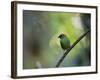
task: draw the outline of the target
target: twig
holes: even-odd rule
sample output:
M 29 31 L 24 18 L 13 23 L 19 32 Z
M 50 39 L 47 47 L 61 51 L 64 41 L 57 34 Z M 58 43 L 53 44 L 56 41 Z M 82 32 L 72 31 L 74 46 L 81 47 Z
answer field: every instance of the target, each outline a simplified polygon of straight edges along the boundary
M 81 39 L 87 35 L 88 32 L 89 34 L 90 30 L 87 31 L 76 40 L 72 45 L 72 46 L 69 47 L 60 59 L 57 64 L 56 67 L 59 67 L 62 62 L 66 56 L 71 50 L 71 49 L 75 47 L 75 46 Z

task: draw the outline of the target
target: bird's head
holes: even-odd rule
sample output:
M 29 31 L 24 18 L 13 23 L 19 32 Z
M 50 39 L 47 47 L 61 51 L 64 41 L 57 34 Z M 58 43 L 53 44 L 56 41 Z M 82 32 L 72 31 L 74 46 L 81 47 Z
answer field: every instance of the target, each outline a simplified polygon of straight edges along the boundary
M 60 39 L 66 36 L 64 35 L 66 34 L 61 33 L 63 34 L 61 34 L 57 37 L 60 38 Z

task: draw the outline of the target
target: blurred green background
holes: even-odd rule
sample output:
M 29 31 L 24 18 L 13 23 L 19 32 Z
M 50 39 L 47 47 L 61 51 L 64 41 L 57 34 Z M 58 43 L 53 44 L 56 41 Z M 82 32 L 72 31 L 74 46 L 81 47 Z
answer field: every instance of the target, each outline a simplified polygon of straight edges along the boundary
M 24 10 L 23 13 L 23 69 L 27 69 L 42 68 L 55 68 L 56 65 L 59 60 L 63 54 L 64 52 L 61 47 L 60 44 L 58 36 L 62 33 L 66 34 L 69 39 L 71 43 L 71 45 L 75 42 L 78 37 L 79 37 L 87 31 L 88 28 L 89 30 L 91 26 L 90 24 L 91 16 L 90 14 L 82 13 L 77 13 L 59 12 L 35 11 Z M 90 33 L 80 41 L 69 53 L 61 64 L 60 67 L 71 67 L 86 66 L 90 66 L 91 64 L 91 52 L 90 47 L 91 49 L 90 41 L 91 43 Z

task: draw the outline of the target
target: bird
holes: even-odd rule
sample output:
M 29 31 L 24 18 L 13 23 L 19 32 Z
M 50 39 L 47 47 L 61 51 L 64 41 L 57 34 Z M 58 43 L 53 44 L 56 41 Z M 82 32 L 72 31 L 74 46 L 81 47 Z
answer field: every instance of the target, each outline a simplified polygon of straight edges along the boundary
M 60 38 L 60 43 L 61 47 L 64 51 L 68 49 L 70 46 L 70 41 L 67 36 L 63 33 L 62 33 L 57 37 Z

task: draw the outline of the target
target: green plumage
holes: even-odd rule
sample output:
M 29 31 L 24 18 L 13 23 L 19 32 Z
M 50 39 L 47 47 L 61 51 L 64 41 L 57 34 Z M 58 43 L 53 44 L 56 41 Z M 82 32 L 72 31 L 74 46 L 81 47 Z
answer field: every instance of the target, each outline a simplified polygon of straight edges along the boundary
M 63 50 L 65 50 L 70 47 L 70 41 L 65 34 L 61 34 L 59 37 L 60 39 L 60 43 Z

